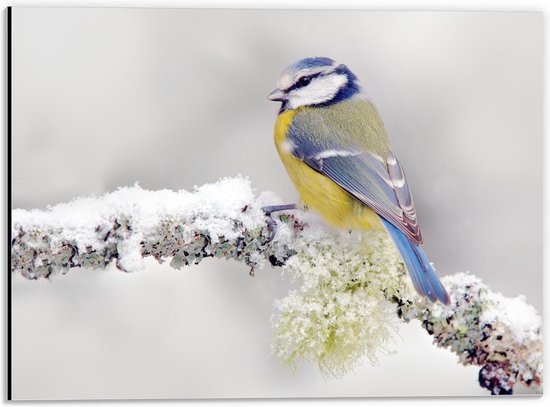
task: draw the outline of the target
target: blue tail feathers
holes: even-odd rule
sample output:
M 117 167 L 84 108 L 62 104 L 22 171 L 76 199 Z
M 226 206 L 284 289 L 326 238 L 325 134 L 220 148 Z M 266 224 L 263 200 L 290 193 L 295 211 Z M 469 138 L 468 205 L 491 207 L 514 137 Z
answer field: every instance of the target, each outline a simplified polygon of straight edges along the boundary
M 392 224 L 381 217 L 383 223 L 399 250 L 417 292 L 434 302 L 439 301 L 445 304 L 449 304 L 450 300 L 448 294 L 436 274 L 434 269 L 429 262 L 424 252 L 420 246 L 413 242 L 402 232 Z

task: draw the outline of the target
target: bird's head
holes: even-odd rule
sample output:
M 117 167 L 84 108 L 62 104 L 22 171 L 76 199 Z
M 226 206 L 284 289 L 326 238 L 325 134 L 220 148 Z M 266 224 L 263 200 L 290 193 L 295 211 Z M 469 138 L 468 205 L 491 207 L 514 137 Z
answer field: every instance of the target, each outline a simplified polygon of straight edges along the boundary
M 357 77 L 344 65 L 326 57 L 312 57 L 299 60 L 286 68 L 278 79 L 277 88 L 267 96 L 269 100 L 282 102 L 281 111 L 297 108 L 303 106 L 325 106 L 345 100 L 361 92 Z

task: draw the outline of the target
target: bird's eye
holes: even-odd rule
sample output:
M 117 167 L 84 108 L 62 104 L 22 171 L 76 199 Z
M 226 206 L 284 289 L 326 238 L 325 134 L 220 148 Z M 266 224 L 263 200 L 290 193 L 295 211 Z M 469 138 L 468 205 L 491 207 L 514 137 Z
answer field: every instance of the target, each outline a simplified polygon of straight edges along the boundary
M 311 77 L 307 76 L 303 76 L 305 77 L 300 78 L 298 82 L 298 83 L 300 87 L 308 85 L 311 81 Z

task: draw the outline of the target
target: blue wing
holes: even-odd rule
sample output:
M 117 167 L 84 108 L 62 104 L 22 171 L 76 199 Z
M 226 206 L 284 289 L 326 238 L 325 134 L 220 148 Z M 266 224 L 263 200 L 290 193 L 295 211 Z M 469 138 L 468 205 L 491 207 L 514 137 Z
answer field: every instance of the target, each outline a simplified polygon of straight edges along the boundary
M 369 145 L 361 141 L 368 138 L 369 134 L 364 134 L 362 138 L 349 137 L 349 134 L 342 134 L 342 124 L 336 128 L 321 120 L 317 120 L 317 125 L 313 131 L 311 124 L 302 127 L 300 118 L 295 118 L 290 126 L 287 137 L 287 143 L 293 155 L 302 160 L 313 169 L 328 177 L 360 201 L 372 209 L 400 230 L 415 243 L 422 244 L 422 238 L 409 186 L 404 172 L 398 160 L 388 148 L 385 158 L 375 151 L 369 151 Z M 362 129 L 353 129 L 357 131 Z

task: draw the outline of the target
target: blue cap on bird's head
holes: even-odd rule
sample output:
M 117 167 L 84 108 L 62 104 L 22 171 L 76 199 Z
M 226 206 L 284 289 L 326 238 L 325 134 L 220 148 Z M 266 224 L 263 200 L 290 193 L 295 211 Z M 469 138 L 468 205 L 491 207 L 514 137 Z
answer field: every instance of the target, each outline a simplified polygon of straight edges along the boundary
M 297 61 L 286 68 L 285 71 L 291 69 L 296 70 L 318 67 L 327 67 L 332 66 L 337 63 L 330 58 L 326 57 L 309 57 Z
M 312 57 L 302 59 L 292 64 L 285 69 L 279 78 L 276 89 L 267 97 L 271 100 L 283 102 L 281 111 L 297 108 L 301 106 L 327 106 L 350 98 L 360 92 L 360 86 L 357 78 L 346 66 L 326 57 Z

